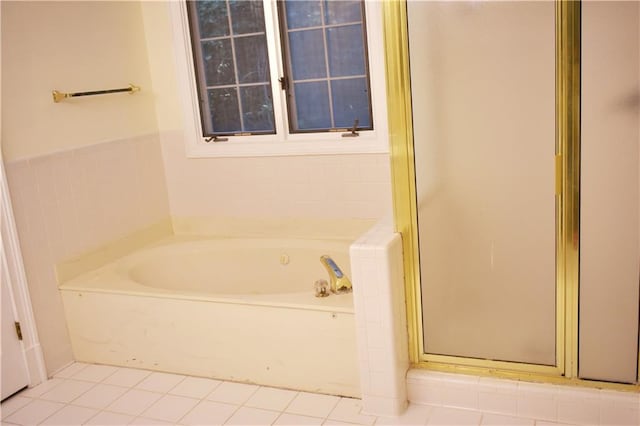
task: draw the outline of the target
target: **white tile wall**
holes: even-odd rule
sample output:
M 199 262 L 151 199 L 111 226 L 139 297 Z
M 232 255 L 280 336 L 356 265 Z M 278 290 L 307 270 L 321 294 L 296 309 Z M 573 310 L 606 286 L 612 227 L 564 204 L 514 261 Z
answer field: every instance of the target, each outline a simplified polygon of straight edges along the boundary
M 186 159 L 182 132 L 175 131 L 162 133 L 162 142 L 170 204 L 171 215 L 181 217 L 255 217 L 380 218 L 391 213 L 390 163 L 388 154 L 300 156 L 233 158 Z
M 579 425 L 640 425 L 640 394 L 557 385 L 528 383 L 515 381 L 417 370 L 410 370 L 407 377 L 408 397 L 411 402 L 429 405 L 484 412 L 482 424 L 530 424 L 543 422 Z M 508 420 L 517 417 L 517 422 Z
M 65 259 L 97 247 L 168 218 L 168 202 L 159 139 L 156 134 L 128 139 L 106 142 L 36 157 L 12 161 L 5 165 L 35 318 L 48 372 L 52 373 L 73 360 L 61 303 L 54 274 L 54 265 Z
M 407 403 L 405 376 L 408 369 L 407 335 L 402 265 L 402 246 L 399 234 L 394 234 L 389 221 L 383 221 L 375 226 L 352 245 L 350 251 L 352 275 L 354 287 L 354 299 L 363 407 L 365 413 L 387 416 L 401 414 Z

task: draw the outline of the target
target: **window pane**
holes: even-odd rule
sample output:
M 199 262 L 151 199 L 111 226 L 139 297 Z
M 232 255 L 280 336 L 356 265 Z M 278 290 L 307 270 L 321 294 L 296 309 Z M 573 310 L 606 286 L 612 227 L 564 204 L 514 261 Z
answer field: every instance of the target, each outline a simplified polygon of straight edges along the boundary
M 290 32 L 289 34 L 291 66 L 294 80 L 299 80 L 326 77 L 326 71 L 324 47 L 323 34 L 323 30 L 319 29 L 315 30 L 309 30 Z
M 352 127 L 355 119 L 359 120 L 358 128 L 369 130 L 373 129 L 366 48 L 366 31 L 363 14 L 364 1 L 355 1 L 322 0 L 322 2 L 283 1 L 278 3 L 282 22 L 282 38 L 287 42 L 284 46 L 285 69 L 292 88 L 287 94 L 290 100 L 289 127 L 291 132 L 315 130 L 324 131 Z M 318 9 L 322 16 L 318 19 Z
M 222 88 L 220 89 L 212 89 L 208 91 L 213 129 L 214 133 L 235 132 L 242 132 L 237 94 L 236 88 Z
M 347 79 L 335 80 L 331 81 L 334 121 L 335 127 L 342 127 L 349 128 L 353 127 L 355 118 L 359 120 L 358 127 L 366 128 L 371 126 L 370 115 L 368 85 L 365 78 L 359 78 L 357 79 Z
M 331 128 L 331 121 L 329 109 L 329 101 L 327 84 L 324 80 L 320 82 L 299 83 L 295 84 L 295 99 L 297 118 L 297 126 L 299 130 L 324 129 Z
M 264 35 L 258 35 L 256 36 L 248 36 L 235 38 L 235 52 L 237 61 L 238 83 L 245 83 L 268 82 L 270 77 L 266 38 Z
M 287 1 L 285 4 L 287 24 L 287 29 L 303 28 L 307 27 L 318 26 L 322 24 L 321 11 L 321 6 L 320 1 Z
M 206 41 L 201 43 L 202 47 L 202 57 L 204 64 L 204 70 L 207 86 L 223 85 L 228 84 L 234 84 L 235 81 L 232 50 L 230 38 L 220 40 Z
M 360 24 L 340 27 L 328 28 L 327 31 L 328 52 L 330 68 L 331 77 L 361 75 L 365 75 L 365 66 L 364 49 L 362 35 L 362 26 Z
M 347 1 L 325 0 L 324 6 L 325 8 L 325 22 L 328 24 L 337 24 L 353 22 L 360 22 L 362 19 L 361 11 L 362 12 L 360 1 Z
M 226 2 L 222 1 L 196 1 L 197 12 L 200 38 L 209 38 L 229 35 L 229 30 L 227 8 Z
M 230 1 L 229 4 L 231 12 L 232 22 L 232 26 L 234 34 L 243 34 L 261 32 L 265 32 L 265 25 L 263 9 L 263 3 L 258 1 L 238 0 L 240 1 Z
M 272 103 L 270 86 L 266 85 L 241 87 L 240 90 L 243 111 L 244 131 L 274 131 L 273 101 Z
M 264 133 L 275 133 L 273 106 L 268 53 L 262 0 L 221 0 L 204 2 L 188 1 L 187 5 L 191 27 L 192 45 L 194 49 L 194 63 L 197 73 L 197 79 L 204 136 L 259 132 Z M 216 32 L 216 26 L 223 29 Z M 230 20 L 232 28 L 228 28 Z M 206 36 L 201 30 L 207 31 Z

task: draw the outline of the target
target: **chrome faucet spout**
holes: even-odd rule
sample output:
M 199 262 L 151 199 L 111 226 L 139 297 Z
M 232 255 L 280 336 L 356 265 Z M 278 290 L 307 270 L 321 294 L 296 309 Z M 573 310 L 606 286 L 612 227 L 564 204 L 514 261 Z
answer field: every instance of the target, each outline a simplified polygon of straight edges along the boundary
M 320 256 L 320 261 L 326 269 L 329 275 L 330 281 L 330 288 L 333 293 L 346 293 L 352 291 L 352 284 L 349 279 L 342 271 L 331 257 L 327 255 Z

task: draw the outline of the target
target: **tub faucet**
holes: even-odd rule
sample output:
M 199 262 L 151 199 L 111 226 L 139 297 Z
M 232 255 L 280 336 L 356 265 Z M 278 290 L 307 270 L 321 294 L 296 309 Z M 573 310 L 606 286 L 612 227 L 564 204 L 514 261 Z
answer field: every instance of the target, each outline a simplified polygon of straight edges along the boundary
M 327 270 L 330 278 L 330 288 L 333 293 L 346 293 L 352 291 L 352 284 L 349 279 L 341 270 L 330 256 L 324 255 L 319 258 L 321 262 Z

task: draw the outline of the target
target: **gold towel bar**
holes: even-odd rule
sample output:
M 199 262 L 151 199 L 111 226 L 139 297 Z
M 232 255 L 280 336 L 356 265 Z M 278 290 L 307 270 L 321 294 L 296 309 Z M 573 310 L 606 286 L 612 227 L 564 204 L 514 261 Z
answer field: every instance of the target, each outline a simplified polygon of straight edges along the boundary
M 127 88 L 111 89 L 95 91 L 82 92 L 70 93 L 65 93 L 54 90 L 52 93 L 54 102 L 57 103 L 67 98 L 76 97 L 98 95 L 117 93 L 125 92 L 134 93 L 140 91 L 140 87 L 130 84 Z

